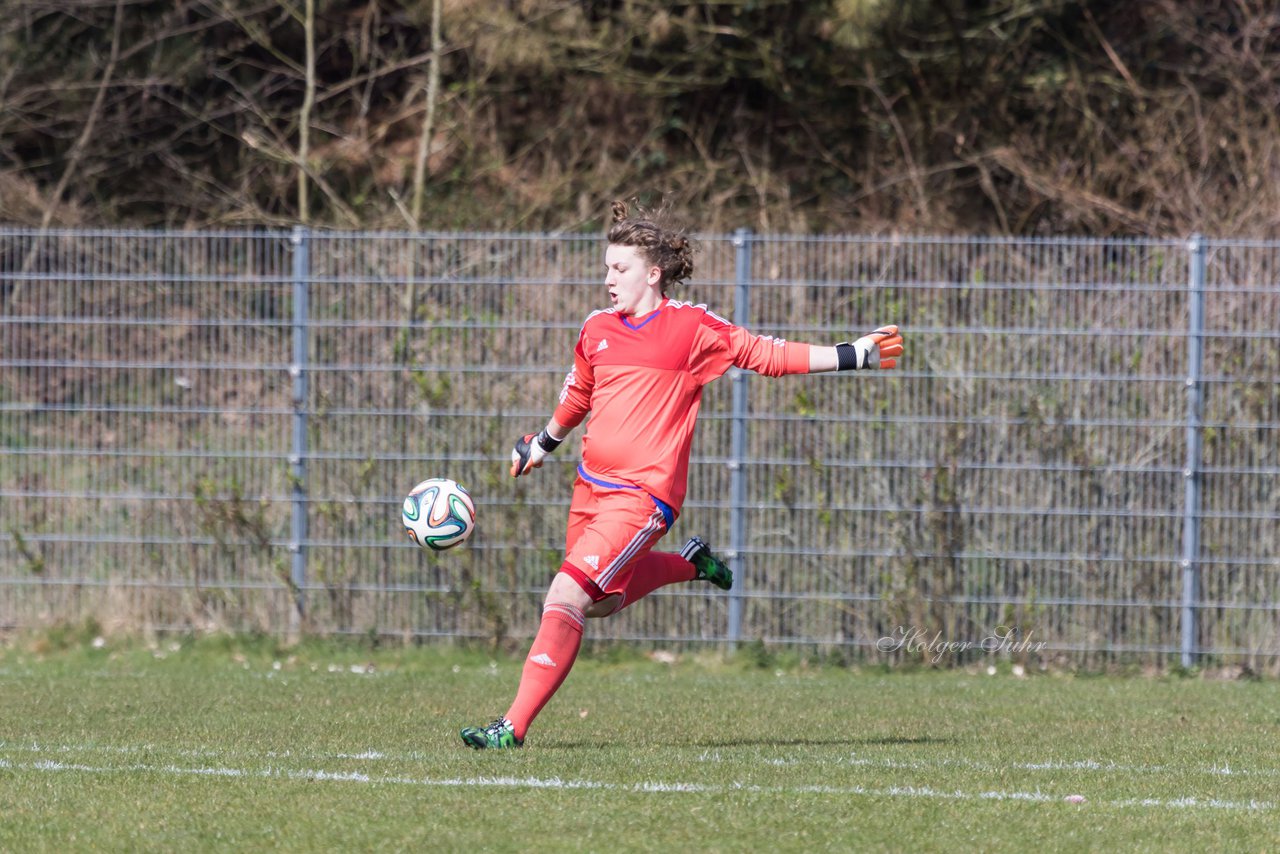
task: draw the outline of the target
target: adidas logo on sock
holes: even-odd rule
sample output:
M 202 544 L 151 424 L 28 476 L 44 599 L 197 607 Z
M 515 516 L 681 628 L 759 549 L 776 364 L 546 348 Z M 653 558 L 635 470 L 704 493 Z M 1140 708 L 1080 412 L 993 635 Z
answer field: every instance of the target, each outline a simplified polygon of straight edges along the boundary
M 530 658 L 531 662 L 544 666 L 553 668 L 557 666 L 555 661 L 548 655 L 544 652 Z

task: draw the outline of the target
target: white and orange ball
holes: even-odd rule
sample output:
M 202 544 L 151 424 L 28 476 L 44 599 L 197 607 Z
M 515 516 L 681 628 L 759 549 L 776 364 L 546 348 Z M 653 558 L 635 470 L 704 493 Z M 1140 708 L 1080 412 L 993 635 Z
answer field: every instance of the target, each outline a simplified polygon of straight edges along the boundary
M 475 504 L 468 491 L 455 481 L 447 478 L 428 478 L 413 488 L 404 500 L 402 508 L 402 522 L 409 537 L 420 546 L 431 551 L 444 551 L 465 542 L 475 529 Z

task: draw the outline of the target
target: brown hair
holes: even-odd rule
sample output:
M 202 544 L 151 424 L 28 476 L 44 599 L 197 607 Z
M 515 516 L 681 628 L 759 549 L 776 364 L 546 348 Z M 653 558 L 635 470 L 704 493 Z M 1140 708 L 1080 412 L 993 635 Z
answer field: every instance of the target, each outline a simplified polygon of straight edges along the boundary
M 662 212 L 652 213 L 637 206 L 636 215 L 630 215 L 628 206 L 625 202 L 614 200 L 612 204 L 612 224 L 608 231 L 607 238 L 609 244 L 632 247 L 650 264 L 659 268 L 662 274 L 661 291 L 665 297 L 668 285 L 682 282 L 693 274 L 692 244 L 683 229 L 665 226 L 663 222 L 665 218 Z

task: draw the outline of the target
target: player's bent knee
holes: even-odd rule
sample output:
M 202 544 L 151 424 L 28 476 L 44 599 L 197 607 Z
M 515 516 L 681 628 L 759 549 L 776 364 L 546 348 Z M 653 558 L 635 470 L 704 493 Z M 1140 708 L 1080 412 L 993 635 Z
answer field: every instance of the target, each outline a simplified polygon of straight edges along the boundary
M 607 594 L 579 569 L 566 561 L 554 578 L 544 604 L 566 604 L 578 608 L 586 617 L 593 618 L 606 617 L 620 609 L 623 602 L 623 595 L 619 593 Z
M 563 572 L 558 572 L 554 577 L 544 601 L 544 605 L 559 604 L 571 605 L 587 616 L 593 616 L 590 612 L 598 600 L 587 591 L 571 576 Z
M 609 616 L 619 610 L 623 598 L 621 594 L 612 594 L 602 600 L 595 602 L 583 611 L 584 615 L 589 618 L 601 618 Z

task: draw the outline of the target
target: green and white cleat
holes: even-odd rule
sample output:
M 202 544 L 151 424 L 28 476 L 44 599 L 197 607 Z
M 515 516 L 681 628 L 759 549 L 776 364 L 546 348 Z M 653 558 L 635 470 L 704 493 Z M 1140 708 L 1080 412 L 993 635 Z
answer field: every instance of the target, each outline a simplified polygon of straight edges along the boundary
M 733 584 L 733 573 L 725 562 L 713 555 L 708 545 L 700 537 L 694 536 L 689 539 L 680 551 L 680 555 L 694 565 L 696 571 L 695 580 L 704 580 L 724 590 L 730 590 Z
M 523 740 L 515 737 L 511 722 L 504 718 L 498 718 L 486 727 L 466 727 L 459 732 L 465 745 L 478 750 L 483 749 L 503 749 L 518 748 L 523 745 Z

